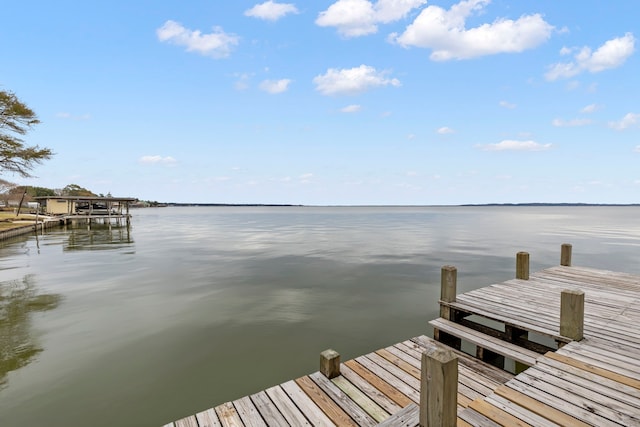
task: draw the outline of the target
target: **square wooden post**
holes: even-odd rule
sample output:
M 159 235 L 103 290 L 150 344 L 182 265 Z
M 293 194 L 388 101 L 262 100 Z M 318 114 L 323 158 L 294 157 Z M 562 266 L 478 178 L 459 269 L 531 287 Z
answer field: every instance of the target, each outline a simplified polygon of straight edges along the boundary
M 516 279 L 529 280 L 529 253 L 525 252 L 518 252 L 516 256 Z
M 455 427 L 457 423 L 457 398 L 458 376 L 458 358 L 452 351 L 437 347 L 428 349 L 422 354 L 421 371 L 420 413 L 419 418 L 421 427 Z
M 320 354 L 320 371 L 326 378 L 331 379 L 340 376 L 340 354 L 334 350 L 330 349 L 327 349 Z
M 583 339 L 584 327 L 584 292 L 579 290 L 563 290 L 561 294 L 560 327 L 560 335 L 571 339 L 575 341 L 579 341 Z
M 572 245 L 570 244 L 566 244 L 566 243 L 561 245 L 561 254 L 560 265 L 563 266 L 571 266 L 572 258 Z
M 457 286 L 457 271 L 456 266 L 446 265 L 441 268 L 441 294 L 440 299 L 444 302 L 456 302 Z M 442 305 L 440 307 L 440 316 L 448 320 L 453 320 L 450 308 Z

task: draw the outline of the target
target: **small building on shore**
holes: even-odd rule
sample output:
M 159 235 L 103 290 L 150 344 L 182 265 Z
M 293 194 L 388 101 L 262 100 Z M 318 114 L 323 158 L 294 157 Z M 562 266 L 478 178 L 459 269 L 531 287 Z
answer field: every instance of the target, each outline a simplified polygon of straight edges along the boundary
M 128 214 L 129 210 L 129 204 L 137 202 L 137 198 L 102 197 L 94 196 L 46 196 L 33 198 L 44 205 L 44 211 L 50 215 L 119 215 Z

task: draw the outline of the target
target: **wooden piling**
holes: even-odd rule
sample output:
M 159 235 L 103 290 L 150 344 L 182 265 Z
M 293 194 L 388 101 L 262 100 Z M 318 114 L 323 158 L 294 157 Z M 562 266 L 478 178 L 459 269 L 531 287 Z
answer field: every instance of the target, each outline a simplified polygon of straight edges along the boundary
M 525 252 L 518 252 L 516 256 L 516 279 L 529 280 L 529 253 Z
M 584 292 L 579 290 L 563 290 L 561 294 L 560 328 L 560 335 L 571 339 L 575 341 L 579 341 L 583 339 L 584 323 Z
M 340 354 L 334 350 L 330 349 L 327 349 L 320 354 L 320 371 L 326 378 L 331 379 L 340 376 Z
M 571 266 L 572 256 L 572 245 L 570 244 L 566 244 L 566 243 L 561 245 L 561 254 L 560 265 L 563 266 Z
M 457 396 L 458 374 L 458 358 L 452 351 L 437 347 L 433 347 L 422 353 L 421 366 L 421 382 L 419 422 L 421 427 L 454 427 L 457 423 Z
M 455 302 L 457 290 L 457 270 L 455 266 L 446 265 L 441 268 L 441 294 L 440 299 L 445 302 Z M 449 308 L 441 305 L 440 308 L 440 316 L 448 320 L 452 320 Z

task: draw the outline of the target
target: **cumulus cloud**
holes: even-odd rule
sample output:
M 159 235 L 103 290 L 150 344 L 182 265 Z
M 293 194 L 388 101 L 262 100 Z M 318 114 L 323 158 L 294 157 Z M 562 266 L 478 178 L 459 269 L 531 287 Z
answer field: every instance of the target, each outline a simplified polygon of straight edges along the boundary
M 163 157 L 159 155 L 146 155 L 148 156 L 143 156 L 139 159 L 140 163 L 149 164 L 171 164 L 176 163 L 176 159 L 170 156 Z
M 239 44 L 239 37 L 233 34 L 225 33 L 221 27 L 214 27 L 213 32 L 208 34 L 203 34 L 198 30 L 191 30 L 184 27 L 180 23 L 170 20 L 156 31 L 158 39 L 162 42 L 166 42 L 185 47 L 188 52 L 196 52 L 202 55 L 217 58 L 224 58 L 229 56 L 233 47 Z
M 573 127 L 584 126 L 592 123 L 593 122 L 589 119 L 573 119 L 569 120 L 559 119 L 555 119 L 552 121 L 552 125 L 556 127 Z
M 266 80 L 262 81 L 259 85 L 260 89 L 271 94 L 278 94 L 287 91 L 289 84 L 291 83 L 291 79 L 281 79 L 279 80 Z
M 498 143 L 481 145 L 477 146 L 481 149 L 485 151 L 543 151 L 547 150 L 551 148 L 552 144 L 541 144 L 536 142 L 532 140 L 523 141 L 513 140 L 504 140 Z
M 343 107 L 340 111 L 344 113 L 355 113 L 361 111 L 362 108 L 361 105 L 353 104 L 351 105 L 350 105 Z
M 364 92 L 373 88 L 391 85 L 397 87 L 401 85 L 400 81 L 395 78 L 387 78 L 388 71 L 378 71 L 373 67 L 364 64 L 350 69 L 328 69 L 325 74 L 316 76 L 313 80 L 317 90 L 324 95 L 352 95 Z
M 626 33 L 623 37 L 615 38 L 607 41 L 595 51 L 588 47 L 569 49 L 572 53 L 575 52 L 573 61 L 556 63 L 549 66 L 548 70 L 544 77 L 548 80 L 552 81 L 562 78 L 569 78 L 577 75 L 585 71 L 595 73 L 621 66 L 633 53 L 635 49 L 635 39 L 632 33 Z M 566 54 L 568 48 L 563 48 L 560 54 Z
M 616 130 L 621 131 L 634 126 L 640 123 L 640 113 L 627 113 L 621 120 L 617 121 L 611 121 L 608 123 L 609 127 Z
M 436 132 L 439 134 L 451 134 L 455 132 L 453 129 L 445 126 L 437 129 Z
M 325 27 L 336 27 L 339 33 L 346 37 L 356 37 L 376 33 L 378 29 L 378 24 L 394 22 L 406 17 L 410 11 L 426 3 L 426 0 L 379 0 L 375 2 L 364 0 L 338 0 L 330 6 L 327 10 L 320 12 L 315 22 L 318 26 Z
M 510 103 L 506 101 L 502 100 L 504 101 L 500 101 L 499 104 L 501 107 L 509 109 L 514 109 L 516 108 L 516 104 Z
M 295 14 L 299 13 L 295 5 L 290 3 L 278 3 L 270 0 L 263 3 L 258 4 L 244 12 L 245 16 L 271 21 L 276 21 L 288 14 Z
M 412 46 L 433 49 L 429 59 L 436 61 L 443 61 L 457 59 L 468 59 L 488 55 L 502 53 L 515 53 L 534 48 L 548 40 L 554 27 L 546 22 L 540 14 L 524 15 L 516 20 L 500 18 L 491 23 L 486 23 L 474 28 L 467 29 L 465 25 L 468 18 L 473 15 L 481 14 L 491 0 L 466 0 L 455 4 L 448 10 L 432 5 L 423 9 L 413 23 L 409 25 L 401 35 L 392 34 L 389 39 L 405 47 Z

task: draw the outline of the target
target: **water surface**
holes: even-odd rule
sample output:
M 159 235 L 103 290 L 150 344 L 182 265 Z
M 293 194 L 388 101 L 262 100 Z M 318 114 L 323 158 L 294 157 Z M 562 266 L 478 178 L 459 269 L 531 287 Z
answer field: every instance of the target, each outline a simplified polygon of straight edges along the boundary
M 131 229 L 100 226 L 52 230 L 39 237 L 28 236 L 0 244 L 0 426 L 42 425 L 53 426 L 156 426 L 316 370 L 320 351 L 335 348 L 345 360 L 420 334 L 431 334 L 427 321 L 437 316 L 441 265 L 457 265 L 460 292 L 514 277 L 516 252 L 530 251 L 532 271 L 558 264 L 561 243 L 573 243 L 573 264 L 640 274 L 640 207 L 244 207 L 134 209 Z

